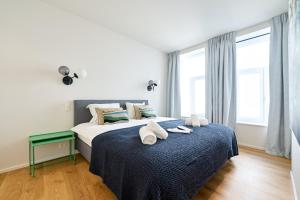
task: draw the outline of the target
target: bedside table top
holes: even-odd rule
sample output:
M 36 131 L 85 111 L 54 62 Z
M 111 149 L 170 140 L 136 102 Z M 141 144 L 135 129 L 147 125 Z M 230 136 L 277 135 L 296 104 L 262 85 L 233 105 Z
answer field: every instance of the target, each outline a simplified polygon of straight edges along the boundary
M 29 137 L 29 141 L 31 142 L 35 142 L 49 140 L 57 139 L 61 138 L 74 137 L 74 132 L 73 132 L 69 130 L 66 131 L 56 132 L 42 134 L 30 135 Z

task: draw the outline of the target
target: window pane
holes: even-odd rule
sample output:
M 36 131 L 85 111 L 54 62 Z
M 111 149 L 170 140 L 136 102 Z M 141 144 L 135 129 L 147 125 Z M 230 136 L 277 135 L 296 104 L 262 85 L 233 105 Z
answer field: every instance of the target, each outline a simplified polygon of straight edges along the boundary
M 205 88 L 198 91 L 196 91 L 196 85 L 194 85 L 195 80 L 199 78 L 200 77 L 204 77 L 205 75 L 205 49 L 203 48 L 198 50 L 187 53 L 180 56 L 180 72 L 181 106 L 181 115 L 184 116 L 189 116 L 193 113 L 195 113 L 199 106 L 198 104 L 202 104 L 201 100 L 196 99 L 196 95 L 201 95 L 205 96 Z
M 248 74 L 239 74 L 238 97 L 238 117 L 241 119 L 247 120 L 256 121 L 256 119 L 261 119 L 262 106 L 262 89 L 261 91 L 262 85 L 262 78 L 260 73 L 250 73 Z
M 253 39 L 243 42 L 237 44 L 237 65 L 239 69 L 255 68 L 260 67 L 264 67 L 268 66 L 269 62 L 269 35 L 268 35 Z
M 182 77 L 187 77 L 192 78 L 190 77 L 204 76 L 205 74 L 205 67 L 201 67 L 204 66 L 205 66 L 205 50 L 203 49 L 198 49 L 200 50 L 193 51 L 189 53 L 184 54 L 180 56 L 180 63 L 183 68 L 182 69 Z
M 203 115 L 204 118 L 205 112 L 205 79 L 198 79 L 194 82 L 194 86 L 195 102 L 195 113 L 193 114 L 198 114 Z
M 258 35 L 269 33 L 270 29 L 271 28 L 267 28 L 260 31 L 255 32 L 242 36 L 241 36 L 236 40 L 240 41 L 237 44 L 237 85 L 238 89 L 237 94 L 237 120 L 242 122 L 267 123 L 268 111 L 269 103 L 269 88 L 268 84 L 269 80 L 268 74 L 269 62 L 269 54 L 270 36 L 269 34 L 261 36 Z

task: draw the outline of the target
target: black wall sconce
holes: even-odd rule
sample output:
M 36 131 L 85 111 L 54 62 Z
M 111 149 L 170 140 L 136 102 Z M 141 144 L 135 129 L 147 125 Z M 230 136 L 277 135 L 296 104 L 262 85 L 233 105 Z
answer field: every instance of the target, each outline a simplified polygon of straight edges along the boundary
M 76 78 L 76 79 L 81 78 L 85 78 L 87 74 L 85 70 L 81 70 L 80 74 L 79 75 L 75 73 L 73 73 L 73 76 L 70 76 L 70 69 L 66 66 L 60 66 L 58 69 L 59 73 L 63 75 L 65 77 L 62 80 L 65 85 L 71 85 L 73 83 L 73 79 Z
M 147 90 L 150 91 L 154 91 L 154 89 L 157 85 L 158 87 L 158 85 L 157 81 L 151 80 L 148 82 Z

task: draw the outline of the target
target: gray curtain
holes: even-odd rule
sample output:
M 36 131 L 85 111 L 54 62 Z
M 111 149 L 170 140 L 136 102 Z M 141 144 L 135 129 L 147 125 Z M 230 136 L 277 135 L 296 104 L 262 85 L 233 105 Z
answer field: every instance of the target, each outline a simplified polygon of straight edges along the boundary
M 167 95 L 166 99 L 167 99 L 166 105 L 167 103 L 167 116 L 172 117 L 177 117 L 177 118 L 181 117 L 181 109 L 180 88 L 180 68 L 179 51 L 174 51 L 176 52 L 169 53 L 168 56 L 168 62 L 167 83 Z
M 223 124 L 233 128 L 235 127 L 236 119 L 236 39 L 235 41 L 236 36 L 235 32 L 231 32 L 211 39 L 208 42 L 208 58 L 207 81 L 207 87 L 206 101 L 207 117 L 210 122 Z
M 271 27 L 270 52 L 270 65 L 269 69 L 270 85 L 270 103 L 268 125 L 266 148 L 266 152 L 273 155 L 283 156 L 289 158 L 290 158 L 291 148 L 290 120 L 289 105 L 289 77 L 288 54 L 288 15 L 289 14 L 285 13 L 272 18 Z

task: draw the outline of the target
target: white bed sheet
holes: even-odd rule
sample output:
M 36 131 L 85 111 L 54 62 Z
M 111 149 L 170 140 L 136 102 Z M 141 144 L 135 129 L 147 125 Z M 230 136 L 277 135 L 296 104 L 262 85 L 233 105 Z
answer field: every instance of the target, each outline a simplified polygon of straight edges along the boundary
M 77 133 L 79 138 L 84 142 L 90 146 L 94 137 L 101 134 L 109 131 L 114 130 L 131 127 L 146 124 L 150 121 L 160 122 L 163 121 L 174 120 L 174 118 L 160 117 L 155 117 L 157 118 L 145 119 L 138 120 L 134 119 L 130 119 L 129 122 L 112 124 L 100 125 L 97 124 L 92 122 L 84 123 L 78 125 L 72 128 L 71 130 Z

